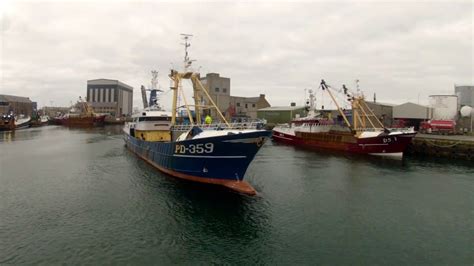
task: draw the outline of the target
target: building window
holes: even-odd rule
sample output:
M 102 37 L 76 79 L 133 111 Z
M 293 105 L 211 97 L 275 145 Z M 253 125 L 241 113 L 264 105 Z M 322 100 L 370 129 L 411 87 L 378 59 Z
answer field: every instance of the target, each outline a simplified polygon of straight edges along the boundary
M 248 104 L 246 102 L 245 107 L 246 108 L 248 108 Z
M 226 93 L 227 92 L 227 88 L 223 88 L 223 93 Z
M 236 104 L 237 107 L 240 107 L 240 103 L 238 101 Z
M 115 99 L 115 89 L 112 89 L 111 94 L 111 102 L 116 102 Z
M 217 86 L 215 89 L 215 92 L 219 92 L 219 88 Z
M 255 108 L 255 104 L 252 104 L 252 107 Z

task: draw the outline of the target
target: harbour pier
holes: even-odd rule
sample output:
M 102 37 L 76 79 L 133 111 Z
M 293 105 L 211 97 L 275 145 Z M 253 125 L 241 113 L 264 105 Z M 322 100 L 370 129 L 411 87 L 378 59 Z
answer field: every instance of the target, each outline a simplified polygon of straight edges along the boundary
M 421 155 L 426 155 L 432 157 L 446 157 L 458 159 L 474 160 L 474 136 L 462 135 L 444 135 L 422 134 L 417 134 L 415 138 L 412 141 L 411 145 L 408 146 L 406 151 L 408 154 Z

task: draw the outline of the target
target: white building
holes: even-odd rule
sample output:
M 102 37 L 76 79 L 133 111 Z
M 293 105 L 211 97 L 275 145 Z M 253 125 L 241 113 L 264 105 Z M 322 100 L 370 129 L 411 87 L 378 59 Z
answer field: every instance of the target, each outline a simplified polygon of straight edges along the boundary
M 458 111 L 458 97 L 455 95 L 430 95 L 430 106 L 433 110 L 432 118 L 436 120 L 456 120 Z

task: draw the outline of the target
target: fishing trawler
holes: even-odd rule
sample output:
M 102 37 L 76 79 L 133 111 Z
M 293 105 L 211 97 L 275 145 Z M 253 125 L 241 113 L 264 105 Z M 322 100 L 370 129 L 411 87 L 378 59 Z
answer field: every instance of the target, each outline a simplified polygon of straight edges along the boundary
M 65 126 L 72 127 L 89 127 L 100 126 L 104 125 L 105 115 L 99 115 L 94 112 L 91 106 L 80 97 L 79 96 L 79 101 L 74 105 L 68 113 L 58 118 L 57 119 L 60 124 Z
M 152 86 L 149 106 L 139 113 L 133 116 L 133 122 L 127 122 L 124 127 L 124 139 L 127 148 L 159 170 L 172 176 L 193 181 L 224 186 L 240 193 L 251 195 L 256 195 L 256 190 L 244 180 L 245 173 L 256 154 L 270 135 L 270 131 L 259 129 L 258 124 L 247 123 L 247 124 L 238 123 L 230 124 L 221 113 L 205 87 L 201 84 L 198 73 L 186 70 L 192 61 L 188 58 L 186 49 L 184 73 L 172 69 L 169 76 L 172 81 L 173 100 L 171 112 L 163 110 L 159 105 L 156 94 L 157 72 L 153 72 Z M 178 93 L 184 101 L 189 124 L 178 124 L 177 103 Z M 195 105 L 189 105 L 183 92 L 182 80 L 191 80 L 193 87 Z M 203 114 L 211 109 L 216 110 L 221 123 L 213 124 L 201 124 Z M 205 95 L 210 105 L 203 105 L 198 95 Z M 192 113 L 190 107 L 194 107 L 194 117 Z M 144 98 L 144 103 L 148 102 Z M 185 37 L 187 49 L 187 40 Z
M 341 117 L 343 118 L 345 124 L 339 125 L 327 117 L 323 117 L 315 110 L 314 95 L 310 94 L 310 103 L 308 116 L 291 121 L 289 124 L 279 125 L 274 128 L 272 132 L 272 137 L 274 141 L 319 150 L 324 149 L 342 151 L 352 153 L 385 156 L 402 157 L 404 151 L 416 133 L 413 128 L 401 129 L 388 129 L 383 124 L 376 116 L 366 103 L 362 94 L 355 94 L 349 93 L 348 89 L 343 85 L 344 94 L 348 97 L 352 107 L 352 124 L 345 112 L 342 110 L 331 92 L 331 88 L 322 79 L 320 88 L 328 93 L 335 104 Z

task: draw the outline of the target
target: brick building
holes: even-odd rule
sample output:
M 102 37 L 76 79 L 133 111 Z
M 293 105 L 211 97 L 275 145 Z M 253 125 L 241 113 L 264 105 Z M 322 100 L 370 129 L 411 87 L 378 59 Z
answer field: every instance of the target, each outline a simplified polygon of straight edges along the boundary
M 20 115 L 21 114 L 25 115 L 30 116 L 32 115 L 32 111 L 36 108 L 36 102 L 33 102 L 27 97 L 8 95 L 0 95 L 0 114 L 6 114 L 12 112 L 16 115 Z

